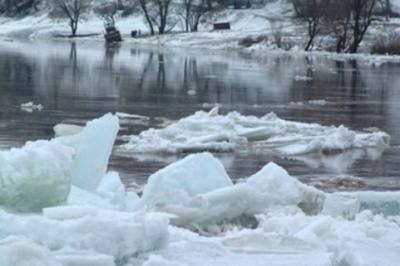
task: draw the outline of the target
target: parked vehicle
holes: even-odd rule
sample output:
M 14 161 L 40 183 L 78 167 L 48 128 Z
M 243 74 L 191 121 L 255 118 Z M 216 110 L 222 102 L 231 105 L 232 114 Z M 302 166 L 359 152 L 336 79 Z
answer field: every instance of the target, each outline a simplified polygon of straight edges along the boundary
M 111 22 L 108 22 L 104 24 L 106 33 L 104 35 L 106 41 L 109 42 L 121 42 L 122 40 L 122 38 L 120 32 L 116 29 L 115 25 Z

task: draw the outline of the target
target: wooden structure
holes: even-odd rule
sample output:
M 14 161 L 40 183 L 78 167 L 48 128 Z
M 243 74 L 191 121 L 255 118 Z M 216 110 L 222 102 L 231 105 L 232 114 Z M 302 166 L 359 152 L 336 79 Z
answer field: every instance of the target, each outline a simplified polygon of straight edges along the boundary
M 228 22 L 221 22 L 217 23 L 214 23 L 213 25 L 213 29 L 216 30 L 230 30 L 230 23 Z

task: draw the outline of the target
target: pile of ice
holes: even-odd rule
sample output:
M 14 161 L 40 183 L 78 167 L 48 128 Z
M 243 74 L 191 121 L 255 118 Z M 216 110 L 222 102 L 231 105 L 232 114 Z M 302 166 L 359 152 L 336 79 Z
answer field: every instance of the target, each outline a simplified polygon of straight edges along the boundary
M 130 213 L 121 211 L 126 209 L 125 203 L 129 196 L 117 173 L 113 172 L 106 172 L 109 159 L 119 127 L 118 117 L 108 114 L 101 118 L 90 121 L 80 133 L 69 136 L 55 138 L 49 141 L 30 142 L 21 148 L 0 152 L 0 205 L 4 208 L 0 210 L 0 265 L 114 265 L 136 254 L 165 246 L 168 239 L 167 229 L 169 216 L 163 214 L 140 212 Z
M 205 152 L 188 156 L 179 162 L 172 164 L 150 176 L 140 199 L 135 207 L 170 213 L 176 215 L 171 220 L 172 224 L 200 231 L 218 229 L 214 225 L 221 224 L 229 224 L 238 220 L 243 221 L 271 208 L 277 208 L 290 205 L 299 206 L 308 214 L 321 212 L 325 196 L 323 193 L 311 187 L 304 185 L 295 179 L 289 176 L 285 170 L 273 163 L 270 163 L 243 183 L 233 184 L 220 161 L 209 153 Z
M 353 149 L 359 149 L 371 147 L 385 147 L 389 145 L 390 139 L 389 135 L 384 132 L 377 130 L 373 132 L 355 132 L 343 126 L 338 127 L 287 121 L 279 118 L 273 113 L 269 113 L 262 117 L 244 116 L 237 112 L 229 112 L 226 116 L 218 114 L 218 106 L 208 112 L 199 111 L 192 115 L 181 119 L 161 129 L 152 128 L 137 135 L 130 136 L 128 143 L 119 146 L 119 152 L 135 154 L 152 153 L 167 153 L 213 151 L 223 151 L 244 150 L 249 148 L 272 152 L 283 155 L 298 155 L 314 153 L 335 153 Z
M 117 116 L 109 114 L 89 122 L 78 134 L 27 143 L 23 148 L 0 152 L 0 265 L 40 266 L 45 265 L 82 266 L 141 265 L 265 265 L 265 260 L 271 265 L 325 265 L 329 266 L 346 265 L 353 266 L 396 265 L 400 259 L 400 193 L 390 192 L 325 193 L 301 183 L 279 166 L 271 162 L 253 175 L 239 183 L 233 184 L 220 161 L 208 152 L 193 154 L 151 175 L 140 196 L 134 192 L 126 190 L 117 172 L 107 172 L 107 167 L 119 126 Z M 195 232 L 206 233 L 207 238 Z

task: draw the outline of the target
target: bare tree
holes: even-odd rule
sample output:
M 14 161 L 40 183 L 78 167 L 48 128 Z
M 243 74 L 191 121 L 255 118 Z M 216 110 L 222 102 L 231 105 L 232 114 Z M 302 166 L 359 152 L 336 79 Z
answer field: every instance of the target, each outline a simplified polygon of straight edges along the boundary
M 385 20 L 388 21 L 389 21 L 389 19 L 392 14 L 392 10 L 391 1 L 389 0 L 379 0 L 379 3 L 382 9 L 383 13 L 385 16 Z
M 104 3 L 101 5 L 97 6 L 94 8 L 94 12 L 107 21 L 111 21 L 113 25 L 114 23 L 115 25 L 115 16 L 117 12 L 118 8 L 118 4 L 115 2 L 106 2 L 108 3 Z
M 167 26 L 170 8 L 170 6 L 172 2 L 172 0 L 155 0 L 155 1 L 157 8 L 155 14 L 155 16 L 153 16 L 153 20 L 154 24 L 158 27 L 158 30 L 159 34 L 164 34 L 167 30 Z
M 322 25 L 322 20 L 324 23 L 324 28 L 329 27 L 336 41 L 336 51 L 339 52 L 343 51 L 351 53 L 357 53 L 359 47 L 369 27 L 374 20 L 372 14 L 375 7 L 379 0 L 292 0 L 296 14 L 305 21 L 307 22 L 309 39 L 305 47 L 305 51 L 311 48 L 316 35 L 321 31 Z
M 39 11 L 39 8 L 40 0 L 3 0 L 5 1 L 0 1 L 0 13 L 4 13 L 4 14 L 12 17 L 13 16 L 20 14 L 26 14 L 34 10 L 35 12 Z
M 60 10 L 63 14 L 67 16 L 69 20 L 69 25 L 71 29 L 71 36 L 74 37 L 76 36 L 76 32 L 77 30 L 80 17 L 84 10 L 84 9 L 88 7 L 88 1 L 86 0 L 54 0 L 55 2 L 55 8 Z
M 144 14 L 146 21 L 149 26 L 151 35 L 154 35 L 155 33 L 153 24 L 153 20 L 150 15 L 149 10 L 152 7 L 148 7 L 151 5 L 151 0 L 139 0 L 139 3 L 142 10 Z
M 309 51 L 313 46 L 314 41 L 317 35 L 320 33 L 322 24 L 321 22 L 324 14 L 323 11 L 324 11 L 323 6 L 319 0 L 292 0 L 292 4 L 293 4 L 296 15 L 300 18 L 307 23 L 307 28 L 308 40 L 305 46 L 305 51 Z
M 122 0 L 117 0 L 117 10 L 124 10 L 124 6 L 122 2 Z
M 159 32 L 157 33 L 162 34 L 166 33 L 169 29 L 167 29 L 169 16 L 170 14 L 172 0 L 139 0 L 140 5 L 150 29 L 151 34 L 154 35 L 155 33 L 154 28 L 157 27 Z
M 208 8 L 206 6 L 206 0 L 183 0 L 182 4 L 183 8 L 183 16 L 185 24 L 185 28 L 186 32 L 192 31 L 193 32 L 197 31 L 200 20 L 203 15 L 208 12 Z
M 183 15 L 185 26 L 185 31 L 188 32 L 189 32 L 189 20 L 192 7 L 193 1 L 195 0 L 182 0 L 183 11 Z
M 348 48 L 349 43 L 351 39 L 351 28 L 350 26 L 351 12 L 344 1 L 328 1 L 323 7 L 327 10 L 324 13 L 324 18 L 323 18 L 326 29 L 329 33 L 335 40 L 335 50 L 338 54 L 344 51 Z

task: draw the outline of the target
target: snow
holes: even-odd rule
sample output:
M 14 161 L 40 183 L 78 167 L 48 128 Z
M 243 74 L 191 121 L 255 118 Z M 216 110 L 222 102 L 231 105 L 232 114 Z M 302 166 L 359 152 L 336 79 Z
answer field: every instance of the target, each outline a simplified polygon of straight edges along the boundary
M 326 193 L 300 182 L 279 165 L 271 162 L 251 176 L 233 184 L 220 161 L 209 152 L 193 153 L 151 175 L 141 194 L 126 190 L 117 172 L 107 172 L 109 149 L 116 137 L 115 132 L 118 128 L 118 119 L 116 115 L 107 114 L 88 122 L 81 132 L 64 137 L 57 137 L 48 141 L 40 140 L 28 143 L 22 148 L 2 151 L 0 159 L 1 166 L 0 191 L 0 261 L 2 265 L 61 265 L 65 266 L 108 265 L 236 265 L 276 265 L 285 266 L 298 265 L 335 266 L 340 265 L 359 266 L 396 266 L 400 258 L 400 193 L 367 191 Z M 317 129 L 326 133 L 319 124 L 301 124 L 303 135 Z M 206 114 L 208 118 L 219 118 L 220 127 L 227 125 L 226 117 L 220 117 L 216 109 Z M 248 124 L 258 124 L 260 120 L 254 117 L 244 117 L 236 114 L 237 121 Z M 363 137 L 362 145 L 368 146 L 380 144 L 372 138 Z M 195 128 L 197 118 L 204 123 L 204 116 L 189 118 Z M 89 150 L 85 156 L 74 155 L 84 148 Z M 279 120 L 282 127 L 290 125 L 295 122 Z M 102 149 L 91 146 L 94 142 L 104 144 Z M 88 171 L 96 164 L 102 171 Z M 78 179 L 85 179 L 88 186 L 76 187 L 83 183 Z M 193 136 L 182 131 L 181 135 L 188 139 Z M 102 160 L 87 160 L 98 155 Z M 42 193 L 57 190 L 57 195 Z M 36 205 L 45 196 L 46 201 Z M 230 124 L 230 128 L 233 132 L 236 128 Z
M 250 9 L 227 9 L 205 16 L 201 21 L 198 32 L 192 33 L 184 33 L 184 24 L 181 18 L 174 18 L 177 22 L 171 33 L 162 35 L 148 36 L 149 31 L 144 18 L 140 12 L 129 16 L 122 16 L 119 10 L 114 17 L 117 29 L 121 32 L 124 45 L 135 47 L 154 47 L 158 48 L 173 47 L 183 47 L 195 49 L 209 49 L 226 50 L 237 49 L 249 52 L 277 52 L 281 53 L 285 50 L 296 54 L 305 53 L 303 47 L 307 40 L 306 25 L 293 19 L 294 10 L 290 1 L 282 0 L 268 1 L 264 6 L 260 6 Z M 39 12 L 23 18 L 9 18 L 5 16 L 0 18 L 1 31 L 0 37 L 7 41 L 26 38 L 35 40 L 52 39 L 71 41 L 71 39 L 64 37 L 71 34 L 68 19 L 52 18 L 47 15 L 48 9 L 43 8 L 43 12 Z M 354 55 L 327 53 L 327 56 L 340 57 L 360 57 L 378 64 L 382 61 L 393 60 L 399 61 L 398 56 L 369 56 L 368 54 L 373 41 L 381 36 L 390 34 L 399 24 L 399 19 L 391 18 L 390 22 L 381 22 L 374 21 L 366 35 L 370 43 L 361 45 L 359 55 Z M 81 16 L 78 27 L 77 35 L 88 36 L 72 39 L 77 42 L 104 41 L 104 20 L 92 13 L 86 13 Z M 230 22 L 231 30 L 213 30 L 213 22 Z M 262 40 L 248 47 L 239 46 L 240 40 L 248 37 L 254 39 L 261 38 Z M 140 30 L 145 37 L 132 38 L 130 33 L 134 30 Z M 400 2 L 391 0 L 392 11 L 400 10 Z M 310 80 L 307 76 L 296 76 L 295 81 Z M 278 35 L 282 36 L 280 48 L 276 39 Z M 321 42 L 328 38 L 321 37 L 316 43 Z

